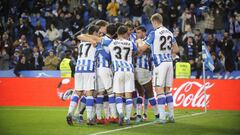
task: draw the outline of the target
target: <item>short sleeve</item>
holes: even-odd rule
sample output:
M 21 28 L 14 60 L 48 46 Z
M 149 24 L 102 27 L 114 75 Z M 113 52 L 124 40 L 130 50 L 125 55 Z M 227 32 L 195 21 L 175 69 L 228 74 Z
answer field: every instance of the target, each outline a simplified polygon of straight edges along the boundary
M 102 39 L 102 43 L 101 41 L 102 46 L 109 46 L 112 41 L 111 39 Z
M 146 40 L 145 39 L 145 43 L 149 46 L 151 46 L 152 45 L 154 41 L 154 37 L 155 35 L 154 31 L 151 31 L 148 36 Z
M 100 43 L 99 42 L 96 46 L 97 51 L 98 50 L 102 50 L 100 49 L 102 48 Z

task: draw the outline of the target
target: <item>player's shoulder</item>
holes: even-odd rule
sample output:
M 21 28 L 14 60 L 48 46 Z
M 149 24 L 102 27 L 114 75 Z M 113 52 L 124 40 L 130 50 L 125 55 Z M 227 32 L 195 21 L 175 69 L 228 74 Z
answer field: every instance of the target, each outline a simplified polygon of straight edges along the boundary
M 104 45 L 108 45 L 114 40 L 110 38 L 111 37 L 105 36 L 102 38 L 102 44 Z

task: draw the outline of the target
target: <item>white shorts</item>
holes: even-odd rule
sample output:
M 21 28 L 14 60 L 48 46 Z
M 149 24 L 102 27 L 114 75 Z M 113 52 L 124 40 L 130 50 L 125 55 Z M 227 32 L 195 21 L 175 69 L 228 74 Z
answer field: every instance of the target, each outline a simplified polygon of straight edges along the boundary
M 74 77 L 75 81 L 75 90 L 78 91 L 85 91 L 94 90 L 95 86 L 95 73 L 75 73 Z
M 135 68 L 135 80 L 137 80 L 140 85 L 144 85 L 151 81 L 152 78 L 151 71 L 147 70 L 148 69 L 139 68 Z
M 170 87 L 172 86 L 173 78 L 173 63 L 171 62 L 162 62 L 159 66 L 155 67 L 153 71 L 154 86 L 157 87 Z
M 113 92 L 116 93 L 122 93 L 131 92 L 135 91 L 134 74 L 135 73 L 130 72 L 116 72 L 114 73 L 113 86 Z
M 113 74 L 112 71 L 110 68 L 98 68 L 97 71 L 97 77 L 96 79 L 97 83 L 96 88 L 98 91 L 99 92 L 105 91 L 106 89 L 109 93 L 110 91 L 108 90 L 113 90 L 111 89 L 112 87 Z

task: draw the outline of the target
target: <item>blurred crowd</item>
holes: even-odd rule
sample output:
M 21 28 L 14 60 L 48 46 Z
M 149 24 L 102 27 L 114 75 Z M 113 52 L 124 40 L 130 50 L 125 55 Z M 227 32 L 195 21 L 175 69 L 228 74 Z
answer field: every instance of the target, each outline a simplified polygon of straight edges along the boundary
M 169 28 L 173 32 L 180 47 L 180 53 L 173 56 L 174 62 L 183 61 L 191 63 L 191 71 L 196 71 L 200 73 L 202 69 L 201 56 L 201 49 L 202 41 L 205 41 L 208 48 L 214 60 L 215 69 L 214 73 L 231 72 L 235 70 L 240 70 L 240 1 L 236 0 L 17 0 L 0 0 L 0 70 L 18 69 L 39 70 L 57 70 L 60 62 L 65 56 L 65 50 L 72 50 L 72 59 L 76 61 L 78 49 L 77 46 L 78 42 L 74 36 L 76 32 L 84 30 L 87 25 L 91 22 L 98 19 L 103 19 L 113 23 L 118 22 L 131 22 L 134 28 L 141 25 L 146 27 L 149 32 L 152 28 L 149 19 L 153 13 L 157 12 L 163 15 L 164 22 L 164 26 Z

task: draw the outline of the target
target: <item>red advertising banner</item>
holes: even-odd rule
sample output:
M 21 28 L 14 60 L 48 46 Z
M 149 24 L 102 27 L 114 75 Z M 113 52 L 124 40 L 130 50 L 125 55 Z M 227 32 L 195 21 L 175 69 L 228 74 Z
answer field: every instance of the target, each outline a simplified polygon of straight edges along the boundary
M 240 83 L 240 80 L 207 80 L 205 86 L 203 85 L 202 80 L 190 79 L 176 79 L 173 86 L 172 90 L 176 108 L 204 108 L 205 103 L 204 86 L 207 92 L 206 96 L 207 100 L 207 108 L 210 110 L 240 110 L 240 85 L 237 83 Z M 0 106 L 67 106 L 69 103 L 69 101 L 62 101 L 57 95 L 57 87 L 62 79 L 60 78 L 0 78 Z M 69 89 L 73 88 L 74 81 L 73 79 L 61 85 L 60 90 L 63 92 Z

